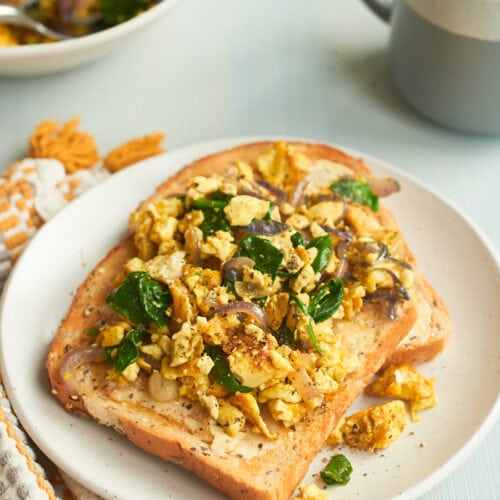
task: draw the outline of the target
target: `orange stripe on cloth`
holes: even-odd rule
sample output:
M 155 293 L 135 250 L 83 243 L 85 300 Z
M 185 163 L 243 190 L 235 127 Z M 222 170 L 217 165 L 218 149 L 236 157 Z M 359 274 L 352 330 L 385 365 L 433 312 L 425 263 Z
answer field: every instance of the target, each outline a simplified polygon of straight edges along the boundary
M 37 485 L 44 491 L 46 492 L 50 500 L 55 500 L 55 495 L 53 489 L 48 485 L 46 481 L 37 469 L 31 457 L 24 444 L 15 431 L 14 427 L 5 414 L 2 408 L 0 406 L 0 420 L 5 423 L 8 436 L 15 441 L 16 447 L 21 455 L 25 457 L 27 464 L 28 470 L 35 476 Z
M 0 186 L 0 196 L 4 196 L 8 195 L 15 186 L 16 185 L 12 182 L 7 180 L 2 184 Z
M 15 203 L 16 208 L 20 211 L 27 211 L 28 207 L 24 199 L 17 199 Z
M 0 201 L 0 213 L 7 211 L 10 207 L 11 205 L 9 199 L 6 198 Z
M 29 186 L 29 182 L 23 178 L 15 181 L 6 181 L 2 184 L 0 184 L 0 197 L 6 196 L 10 196 L 16 193 L 22 193 L 24 186 Z
M 26 199 L 30 199 L 33 198 L 33 187 L 28 183 L 24 183 L 20 188 L 20 192 L 22 196 Z
M 23 173 L 25 176 L 29 176 L 31 174 L 36 174 L 38 170 L 37 167 L 33 166 L 28 166 L 23 169 Z
M 7 249 L 11 250 L 16 247 L 25 243 L 28 239 L 28 235 L 25 231 L 21 231 L 17 233 L 10 237 L 6 238 L 4 242 Z
M 20 223 L 20 220 L 18 216 L 14 215 L 11 215 L 3 219 L 0 219 L 0 231 L 6 232 L 15 227 Z

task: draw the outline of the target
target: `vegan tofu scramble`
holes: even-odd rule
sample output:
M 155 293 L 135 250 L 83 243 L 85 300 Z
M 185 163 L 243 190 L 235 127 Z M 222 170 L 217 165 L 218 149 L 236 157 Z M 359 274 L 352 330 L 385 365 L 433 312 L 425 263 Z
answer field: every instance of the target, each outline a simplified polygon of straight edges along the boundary
M 254 165 L 236 161 L 223 176 L 195 177 L 187 192 L 156 201 L 130 216 L 137 255 L 127 262 L 106 302 L 121 318 L 111 324 L 95 325 L 93 346 L 104 352 L 108 365 L 107 384 L 137 384 L 145 389 L 153 400 L 165 402 L 184 397 L 200 404 L 228 435 L 236 436 L 246 423 L 270 439 L 278 438 L 268 419 L 290 428 L 312 410 L 320 405 L 359 364 L 358 358 L 343 351 L 336 323 L 354 318 L 365 302 L 379 301 L 390 319 L 395 317 L 398 303 L 406 299 L 414 278 L 410 264 L 401 258 L 402 240 L 398 233 L 383 227 L 377 220 L 378 200 L 370 188 L 368 179 L 356 174 L 346 166 L 328 161 L 313 162 L 284 143 L 276 143 L 273 149 L 258 158 Z

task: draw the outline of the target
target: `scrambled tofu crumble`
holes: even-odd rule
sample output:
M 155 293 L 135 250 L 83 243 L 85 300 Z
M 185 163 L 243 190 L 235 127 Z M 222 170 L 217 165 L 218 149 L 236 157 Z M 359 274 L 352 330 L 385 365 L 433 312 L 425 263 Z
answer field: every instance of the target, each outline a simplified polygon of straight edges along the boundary
M 427 378 L 411 365 L 405 363 L 400 365 L 391 365 L 373 382 L 365 389 L 368 394 L 399 399 L 365 409 L 347 417 L 342 417 L 335 428 L 328 437 L 326 443 L 334 446 L 345 443 L 354 448 L 373 451 L 387 447 L 399 437 L 407 423 L 405 403 L 401 400 L 409 400 L 409 412 L 411 420 L 415 422 L 419 420 L 418 412 L 435 406 L 438 400 L 434 390 L 435 380 Z
M 299 495 L 295 496 L 293 500 L 329 500 L 330 497 L 329 493 L 321 489 L 316 485 L 312 483 L 308 484 L 302 485 L 299 488 Z
M 367 388 L 368 393 L 380 396 L 404 399 L 409 401 L 409 411 L 412 421 L 419 421 L 418 412 L 435 406 L 438 401 L 434 389 L 435 380 L 426 377 L 409 364 L 403 364 L 401 365 L 392 365 L 387 368 L 382 375 Z
M 333 185 L 342 178 L 368 187 L 367 180 L 343 165 L 324 161 L 314 163 L 287 144 L 278 143 L 269 152 L 259 157 L 254 165 L 236 161 L 224 175 L 196 176 L 185 194 L 161 199 L 134 213 L 131 218 L 137 255 L 126 263 L 107 302 L 120 316 L 120 321 L 102 326 L 95 340 L 106 352 L 109 367 L 107 378 L 123 384 L 147 380 L 151 398 L 161 401 L 182 397 L 199 403 L 230 437 L 237 435 L 247 423 L 270 439 L 278 438 L 271 420 L 290 428 L 323 402 L 359 364 L 357 357 L 345 355 L 335 322 L 352 319 L 367 301 L 382 301 L 389 311 L 396 301 L 408 299 L 407 289 L 412 286 L 413 274 L 410 265 L 400 257 L 401 241 L 399 234 L 381 226 L 372 208 L 334 191 Z
M 365 409 L 342 419 L 335 430 L 331 433 L 327 441 L 328 444 L 340 444 L 344 442 L 350 446 L 358 449 L 374 451 L 380 449 L 386 448 L 392 444 L 399 436 L 403 431 L 407 423 L 406 410 L 404 403 L 399 400 L 395 400 Z

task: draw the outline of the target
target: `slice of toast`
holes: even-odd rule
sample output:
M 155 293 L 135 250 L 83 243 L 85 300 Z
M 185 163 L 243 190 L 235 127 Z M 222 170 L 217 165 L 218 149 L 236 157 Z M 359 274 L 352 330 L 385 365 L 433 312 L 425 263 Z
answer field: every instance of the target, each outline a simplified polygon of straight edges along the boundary
M 229 437 L 200 404 L 184 397 L 164 404 L 152 399 L 142 378 L 130 383 L 117 383 L 108 376 L 110 366 L 89 356 L 91 349 L 83 349 L 67 363 L 71 353 L 90 344 L 88 330 L 119 318 L 106 304 L 106 298 L 113 289 L 125 263 L 137 254 L 133 239 L 130 235 L 115 247 L 94 269 L 79 288 L 51 346 L 46 365 L 52 392 L 68 411 L 92 417 L 102 424 L 113 427 L 146 451 L 193 471 L 212 485 L 235 498 L 260 499 L 288 499 L 305 474 L 309 465 L 342 415 L 411 330 L 419 314 L 418 291 L 425 291 L 434 323 L 445 325 L 446 311 L 414 264 L 415 285 L 410 291 L 411 300 L 398 302 L 394 311 L 394 319 L 388 319 L 387 310 L 377 302 L 366 302 L 353 319 L 336 319 L 335 328 L 346 356 L 356 356 L 358 364 L 338 386 L 335 391 L 327 394 L 323 402 L 293 426 L 287 428 L 277 423 L 263 410 L 262 415 L 276 439 L 269 439 L 248 425 L 234 437 Z M 142 206 L 147 206 L 155 200 L 184 193 L 195 176 L 224 174 L 237 159 L 253 165 L 257 157 L 274 147 L 269 141 L 243 146 L 195 161 L 163 184 Z M 313 163 L 326 160 L 347 166 L 357 174 L 371 174 L 364 163 L 326 145 L 294 143 L 295 150 L 306 155 Z M 394 226 L 394 218 L 382 206 L 376 217 L 382 225 Z M 414 259 L 408 248 L 402 247 L 400 258 Z M 417 345 L 416 340 L 410 339 L 409 344 Z

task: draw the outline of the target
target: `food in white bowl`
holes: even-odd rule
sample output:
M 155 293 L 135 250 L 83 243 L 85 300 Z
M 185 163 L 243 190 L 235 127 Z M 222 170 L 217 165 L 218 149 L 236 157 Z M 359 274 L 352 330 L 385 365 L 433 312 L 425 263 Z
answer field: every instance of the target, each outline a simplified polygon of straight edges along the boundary
M 35 14 L 38 18 L 57 31 L 63 31 L 77 36 L 71 39 L 55 42 L 18 28 L 14 28 L 0 23 L 0 75 L 29 75 L 49 73 L 78 66 L 99 58 L 109 52 L 123 42 L 124 38 L 137 32 L 171 10 L 178 0 L 161 0 L 155 1 L 139 0 L 127 3 L 128 9 L 115 8 L 116 2 L 109 1 L 100 4 L 94 0 L 75 2 L 65 2 L 61 0 L 47 0 L 38 3 L 39 9 Z
M 124 2 L 116 2 L 112 0 L 34 0 L 28 1 L 16 0 L 13 4 L 22 8 L 28 15 L 56 32 L 71 36 L 85 36 L 115 26 L 141 14 L 158 4 L 162 0 L 128 0 Z M 0 47 L 52 42 L 57 40 L 39 34 L 26 27 L 18 26 L 4 22 L 0 22 Z

